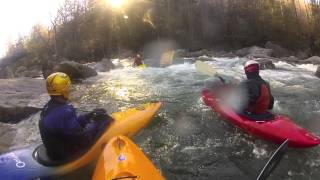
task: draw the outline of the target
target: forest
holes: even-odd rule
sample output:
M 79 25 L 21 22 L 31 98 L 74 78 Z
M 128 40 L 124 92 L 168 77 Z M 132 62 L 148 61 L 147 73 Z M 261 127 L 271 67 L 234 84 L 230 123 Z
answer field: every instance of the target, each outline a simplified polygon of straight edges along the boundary
M 109 5 L 107 0 L 66 0 L 51 21 L 51 25 L 47 27 L 40 25 L 35 25 L 29 35 L 9 45 L 7 56 L 23 51 L 36 62 L 53 58 L 58 59 L 62 57 L 76 61 L 87 60 L 97 60 L 102 58 L 115 56 L 123 50 L 139 51 L 146 43 L 161 39 L 167 39 L 174 40 L 182 48 L 192 51 L 206 48 L 221 47 L 225 49 L 232 49 L 255 45 L 262 46 L 268 41 L 276 42 L 284 47 L 294 51 L 301 50 L 308 50 L 312 56 L 320 54 L 320 0 L 127 0 L 123 6 L 115 8 Z

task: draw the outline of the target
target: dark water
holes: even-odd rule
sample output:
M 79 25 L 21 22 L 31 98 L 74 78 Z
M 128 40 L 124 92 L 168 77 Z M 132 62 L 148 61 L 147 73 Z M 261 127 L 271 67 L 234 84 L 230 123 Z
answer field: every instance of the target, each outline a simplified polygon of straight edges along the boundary
M 134 137 L 135 142 L 142 148 L 167 179 L 235 179 L 240 180 L 255 179 L 259 172 L 275 149 L 277 145 L 256 138 L 246 134 L 240 130 L 225 122 L 207 107 L 203 105 L 200 95 L 204 82 L 208 77 L 197 73 L 193 64 L 182 64 L 161 68 L 150 68 L 142 69 L 125 68 L 114 70 L 85 81 L 83 85 L 75 85 L 75 94 L 73 98 L 77 107 L 81 109 L 91 109 L 95 107 L 105 107 L 111 112 L 145 102 L 156 101 L 164 102 L 161 110 L 151 124 Z M 320 80 L 312 76 L 315 67 L 310 65 L 294 66 L 283 63 L 278 63 L 279 70 L 265 70 L 260 74 L 271 83 L 273 93 L 276 99 L 274 111 L 290 116 L 297 124 L 315 133 L 320 135 L 320 91 Z M 315 180 L 320 179 L 320 151 L 319 147 L 308 149 L 290 149 L 270 178 L 276 180 Z M 242 70 L 242 64 L 246 59 L 217 59 L 211 62 L 217 69 L 219 73 L 232 77 L 239 81 L 244 77 Z M 71 175 L 87 179 L 90 175 L 90 171 L 86 172 L 81 171 L 88 177 L 81 175 Z

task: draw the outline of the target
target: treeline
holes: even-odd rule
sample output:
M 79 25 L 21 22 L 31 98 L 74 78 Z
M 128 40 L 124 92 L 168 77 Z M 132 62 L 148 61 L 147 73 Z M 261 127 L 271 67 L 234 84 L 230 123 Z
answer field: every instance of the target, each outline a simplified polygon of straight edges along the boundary
M 253 45 L 262 45 L 268 41 L 272 41 L 292 50 L 307 49 L 313 54 L 320 54 L 320 0 L 129 0 L 120 8 L 113 8 L 104 0 L 66 0 L 64 4 L 59 10 L 56 17 L 52 19 L 50 27 L 44 27 L 40 25 L 36 25 L 29 36 L 10 46 L 7 55 L 13 54 L 18 50 L 24 49 L 34 58 L 38 60 L 63 57 L 79 61 L 87 59 L 93 60 L 114 55 L 123 49 L 138 51 L 148 42 L 160 39 L 171 39 L 176 41 L 180 47 L 193 50 L 218 46 L 229 48 L 238 48 Z

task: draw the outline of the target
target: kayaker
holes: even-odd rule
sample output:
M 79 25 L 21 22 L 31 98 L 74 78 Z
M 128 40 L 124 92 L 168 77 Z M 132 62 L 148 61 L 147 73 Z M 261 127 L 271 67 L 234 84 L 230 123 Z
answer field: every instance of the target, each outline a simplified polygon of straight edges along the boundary
M 142 58 L 140 54 L 137 54 L 134 59 L 133 66 L 136 67 L 142 65 L 143 65 L 143 63 Z
M 70 78 L 64 73 L 59 72 L 51 74 L 47 77 L 46 82 L 47 91 L 51 98 L 47 104 L 44 107 L 41 113 L 41 117 L 39 123 L 39 127 L 42 141 L 46 149 L 47 154 L 50 159 L 54 161 L 66 160 L 78 153 L 82 152 L 92 145 L 103 130 L 112 122 L 112 118 L 107 113 L 105 109 L 96 109 L 89 113 L 84 114 L 80 116 L 76 116 L 76 111 L 74 107 L 68 103 L 69 95 L 69 91 L 71 84 Z
M 242 109 L 243 113 L 245 113 L 249 115 L 261 115 L 269 112 L 267 111 L 271 109 L 273 109 L 274 99 L 271 93 L 269 83 L 262 79 L 259 73 L 260 67 L 259 69 L 259 65 L 258 61 L 250 60 L 245 63 L 244 70 L 247 77 L 247 79 L 241 82 L 240 85 L 240 89 L 242 89 L 244 94 L 245 99 L 242 105 Z

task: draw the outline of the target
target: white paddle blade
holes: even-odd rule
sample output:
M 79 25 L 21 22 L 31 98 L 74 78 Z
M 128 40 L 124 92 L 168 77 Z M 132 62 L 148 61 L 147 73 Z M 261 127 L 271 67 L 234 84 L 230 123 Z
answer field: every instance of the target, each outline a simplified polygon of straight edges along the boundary
M 197 71 L 202 74 L 210 76 L 213 76 L 217 74 L 217 72 L 214 68 L 214 67 L 207 63 L 200 61 L 196 61 L 195 66 Z

